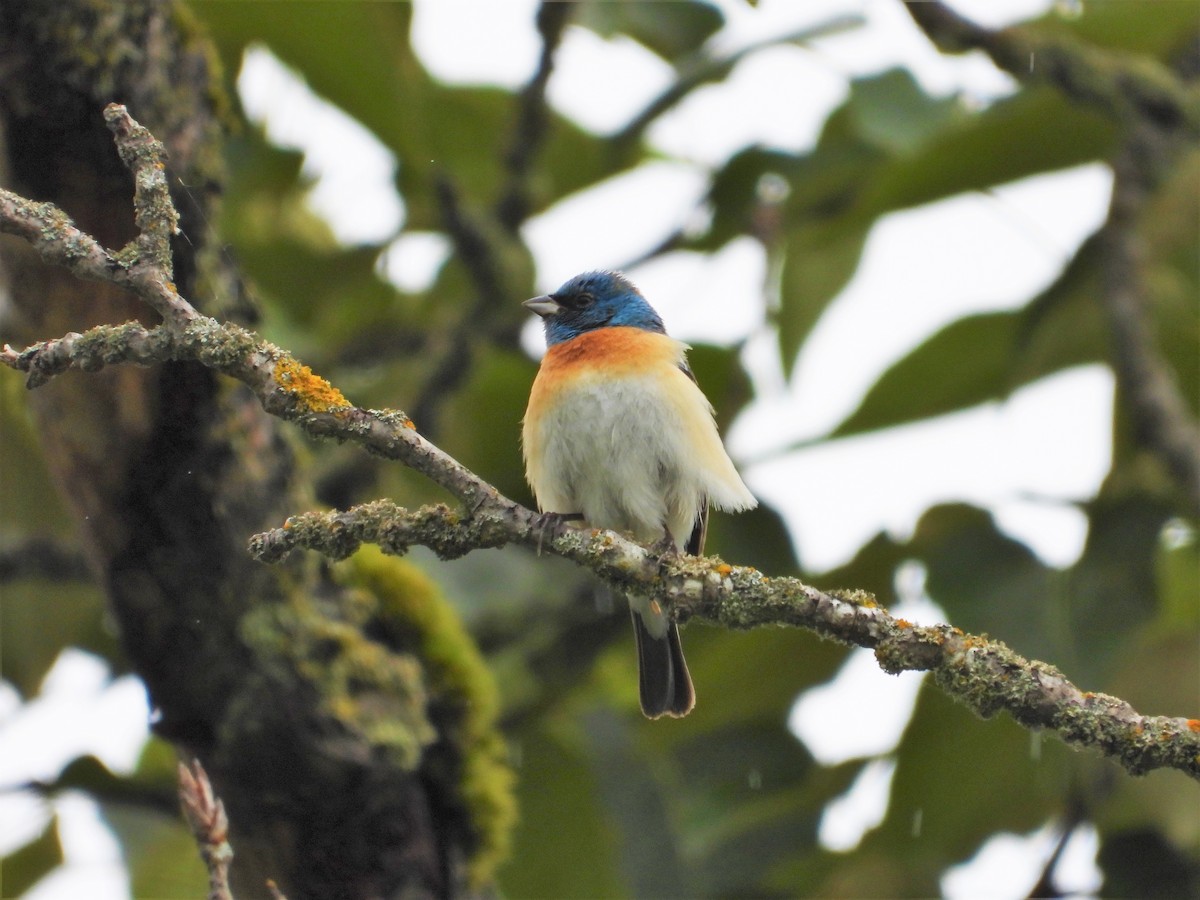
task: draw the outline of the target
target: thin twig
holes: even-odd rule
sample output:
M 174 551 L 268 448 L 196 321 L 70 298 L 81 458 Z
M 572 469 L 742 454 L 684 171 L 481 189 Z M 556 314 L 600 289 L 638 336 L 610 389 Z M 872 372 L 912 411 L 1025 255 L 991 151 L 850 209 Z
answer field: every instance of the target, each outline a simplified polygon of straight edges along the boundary
M 935 0 L 906 0 L 905 7 L 914 21 L 939 49 L 947 53 L 961 53 L 977 49 L 986 53 L 998 67 L 1024 83 L 1050 83 L 1076 101 L 1099 108 L 1121 120 L 1132 121 L 1148 118 L 1170 127 L 1178 127 L 1194 135 L 1200 134 L 1200 95 L 1190 89 L 1165 66 L 1145 56 L 1135 60 L 1121 53 L 1085 44 L 1063 36 L 1040 33 L 1031 28 L 1019 26 L 996 31 L 978 26 Z
M 504 290 L 499 248 L 495 245 L 500 239 L 499 232 L 489 235 L 482 223 L 475 220 L 465 208 L 454 183 L 444 175 L 435 184 L 443 221 L 456 251 L 475 287 L 474 300 L 445 338 L 441 352 L 430 368 L 430 373 L 421 387 L 412 408 L 414 417 L 428 434 L 436 433 L 437 413 L 442 401 L 468 377 L 473 359 L 473 345 L 478 333 L 495 333 L 490 324 L 496 311 L 508 296 Z
M 178 766 L 179 792 L 183 813 L 197 842 L 209 876 L 208 900 L 232 900 L 228 878 L 229 868 L 234 854 L 228 839 L 228 822 L 222 801 L 216 797 L 204 768 L 198 760 L 193 760 L 190 767 L 181 762 Z
M 528 215 L 531 205 L 529 193 L 529 175 L 532 164 L 544 141 L 548 128 L 548 111 L 546 103 L 546 88 L 553 70 L 555 55 L 574 4 L 557 0 L 543 0 L 539 7 L 536 24 L 543 43 L 537 71 L 518 97 L 519 111 L 511 145 L 505 157 L 505 164 L 509 174 L 508 181 L 496 210 L 497 219 L 508 232 L 515 234 Z
M 611 137 L 616 146 L 626 145 L 638 139 L 653 122 L 684 99 L 693 91 L 707 84 L 720 81 L 743 59 L 764 49 L 789 44 L 803 44 L 861 26 L 865 20 L 859 15 L 843 15 L 793 33 L 774 37 L 750 44 L 725 56 L 715 58 L 702 51 L 679 64 L 679 77 L 618 132 Z
M 507 295 L 503 288 L 502 267 L 504 248 L 498 245 L 516 236 L 531 207 L 529 176 L 531 166 L 546 137 L 549 122 L 545 96 L 546 87 L 553 70 L 554 56 L 574 4 L 544 0 L 539 7 L 536 24 L 543 43 L 537 71 L 519 96 L 516 126 L 503 161 L 509 175 L 494 215 L 499 227 L 492 234 L 468 213 L 450 177 L 441 176 L 435 186 L 445 228 L 476 289 L 474 301 L 447 337 L 441 354 L 434 363 L 412 406 L 414 416 L 428 434 L 436 434 L 440 403 L 467 379 L 473 362 L 475 336 L 490 333 L 502 344 L 515 342 L 515 331 L 497 334 L 491 324 Z
M 87 582 L 93 579 L 82 553 L 77 547 L 51 537 L 39 536 L 0 545 L 0 584 L 27 578 L 35 578 L 58 582 Z
M 436 433 L 438 411 L 443 400 L 467 379 L 473 360 L 473 342 L 478 334 L 495 332 L 488 324 L 507 295 L 503 288 L 501 230 L 510 239 L 516 236 L 531 207 L 529 175 L 533 161 L 544 142 L 549 125 L 545 93 L 553 68 L 555 54 L 573 7 L 572 3 L 542 0 L 535 22 L 543 42 L 538 68 L 518 98 L 518 113 L 511 143 L 503 161 L 509 177 L 494 212 L 499 228 L 492 234 L 468 213 L 452 180 L 443 174 L 435 184 L 442 220 L 455 249 L 476 288 L 474 301 L 445 339 L 444 349 L 433 365 L 412 406 L 414 416 L 428 434 Z M 512 343 L 516 333 L 498 336 L 500 343 Z
M 1181 487 L 1191 513 L 1200 517 L 1200 429 L 1171 370 L 1159 354 L 1152 330 L 1150 304 L 1143 275 L 1145 251 L 1140 236 L 1139 219 L 1150 192 L 1152 159 L 1162 138 L 1157 128 L 1144 126 L 1136 130 L 1114 163 L 1114 185 L 1108 220 L 1098 236 L 1104 249 L 1100 298 L 1108 317 L 1113 350 L 1113 366 L 1120 389 L 1119 395 L 1131 419 L 1136 439 L 1157 457 Z
M 163 145 L 144 127 L 132 119 L 125 108 L 117 104 L 110 104 L 104 111 L 105 122 L 114 135 L 121 160 L 134 176 L 134 198 L 135 220 L 139 233 L 130 250 L 137 255 L 137 264 L 151 265 L 158 269 L 168 283 L 173 281 L 173 265 L 169 238 L 179 232 L 179 217 L 170 196 L 166 175 L 166 151 Z

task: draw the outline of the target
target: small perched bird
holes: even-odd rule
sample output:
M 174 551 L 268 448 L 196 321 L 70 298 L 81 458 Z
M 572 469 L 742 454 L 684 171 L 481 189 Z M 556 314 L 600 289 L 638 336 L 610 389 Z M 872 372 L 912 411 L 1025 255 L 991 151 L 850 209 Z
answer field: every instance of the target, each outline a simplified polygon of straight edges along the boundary
M 524 301 L 524 305 L 542 318 L 548 347 L 534 382 L 523 424 L 523 449 L 527 476 L 541 511 L 584 520 L 588 526 L 619 531 L 645 543 L 662 543 L 672 552 L 702 553 L 709 505 L 734 512 L 755 507 L 756 500 L 740 478 L 719 437 L 711 406 L 700 390 L 686 360 L 687 345 L 666 335 L 662 320 L 633 284 L 617 272 L 599 271 L 577 275 L 551 294 Z M 683 655 L 677 626 L 656 602 L 643 597 L 630 596 L 639 662 L 640 704 L 646 717 L 684 716 L 693 708 L 696 696 Z

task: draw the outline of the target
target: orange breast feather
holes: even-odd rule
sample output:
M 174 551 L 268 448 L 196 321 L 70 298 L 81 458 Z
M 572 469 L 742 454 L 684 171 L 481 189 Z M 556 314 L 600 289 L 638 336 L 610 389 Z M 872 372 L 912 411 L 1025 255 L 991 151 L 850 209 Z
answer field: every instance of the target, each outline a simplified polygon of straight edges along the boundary
M 548 348 L 531 391 L 527 417 L 555 404 L 564 393 L 591 379 L 636 376 L 663 365 L 675 367 L 684 359 L 686 345 L 665 335 L 630 327 L 619 326 L 595 330 Z

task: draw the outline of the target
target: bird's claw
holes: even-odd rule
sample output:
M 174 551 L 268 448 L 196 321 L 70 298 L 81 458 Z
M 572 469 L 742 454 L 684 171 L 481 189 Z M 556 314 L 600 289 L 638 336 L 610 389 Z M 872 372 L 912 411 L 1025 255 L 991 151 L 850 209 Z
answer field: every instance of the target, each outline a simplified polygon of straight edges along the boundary
M 539 557 L 542 553 L 543 542 L 548 531 L 557 531 L 565 522 L 576 521 L 582 521 L 583 517 L 581 513 L 542 512 L 535 517 L 533 526 L 538 532 L 537 551 Z
M 669 531 L 664 528 L 664 533 L 655 543 L 650 546 L 651 552 L 656 556 L 666 558 L 672 558 L 678 556 L 680 552 L 678 546 Z

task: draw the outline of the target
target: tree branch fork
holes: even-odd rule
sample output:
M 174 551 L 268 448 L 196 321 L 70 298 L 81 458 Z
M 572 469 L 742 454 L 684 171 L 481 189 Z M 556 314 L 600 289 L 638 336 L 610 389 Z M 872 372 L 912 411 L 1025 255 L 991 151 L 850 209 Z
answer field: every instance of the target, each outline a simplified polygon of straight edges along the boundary
M 16 350 L 5 344 L 0 362 L 27 375 L 30 389 L 44 384 L 71 368 L 91 371 L 119 363 L 148 364 L 191 359 L 247 384 L 271 414 L 295 423 L 310 435 L 357 443 L 371 453 L 401 462 L 427 476 L 456 499 L 459 506 L 433 505 L 410 510 L 381 499 L 340 512 L 310 512 L 290 517 L 281 527 L 250 538 L 249 551 L 263 562 L 276 562 L 300 547 L 342 559 L 366 541 L 398 555 L 419 544 L 449 559 L 475 550 L 513 544 L 564 557 L 588 569 L 617 590 L 657 599 L 681 621 L 695 618 L 735 630 L 772 625 L 806 628 L 824 638 L 872 649 L 885 672 L 929 671 L 940 688 L 985 718 L 1005 710 L 1024 726 L 1052 732 L 1071 745 L 1092 747 L 1135 773 L 1173 767 L 1200 781 L 1200 720 L 1140 714 L 1120 698 L 1082 691 L 1050 664 L 1025 659 L 1000 642 L 946 625 L 918 626 L 891 615 L 864 591 L 825 592 L 790 577 L 770 577 L 752 568 L 728 565 L 718 558 L 663 555 L 610 531 L 576 528 L 516 504 L 419 434 L 410 418 L 398 411 L 353 407 L 336 388 L 286 352 L 242 328 L 200 314 L 172 285 L 168 239 L 178 225 L 167 189 L 164 149 L 120 104 L 104 110 L 122 159 L 134 175 L 138 238 L 114 254 L 75 227 L 63 210 L 0 190 L 0 230 L 28 241 L 47 262 L 63 266 L 81 278 L 105 281 L 129 289 L 163 317 L 162 324 L 152 328 L 135 323 L 101 326 Z

